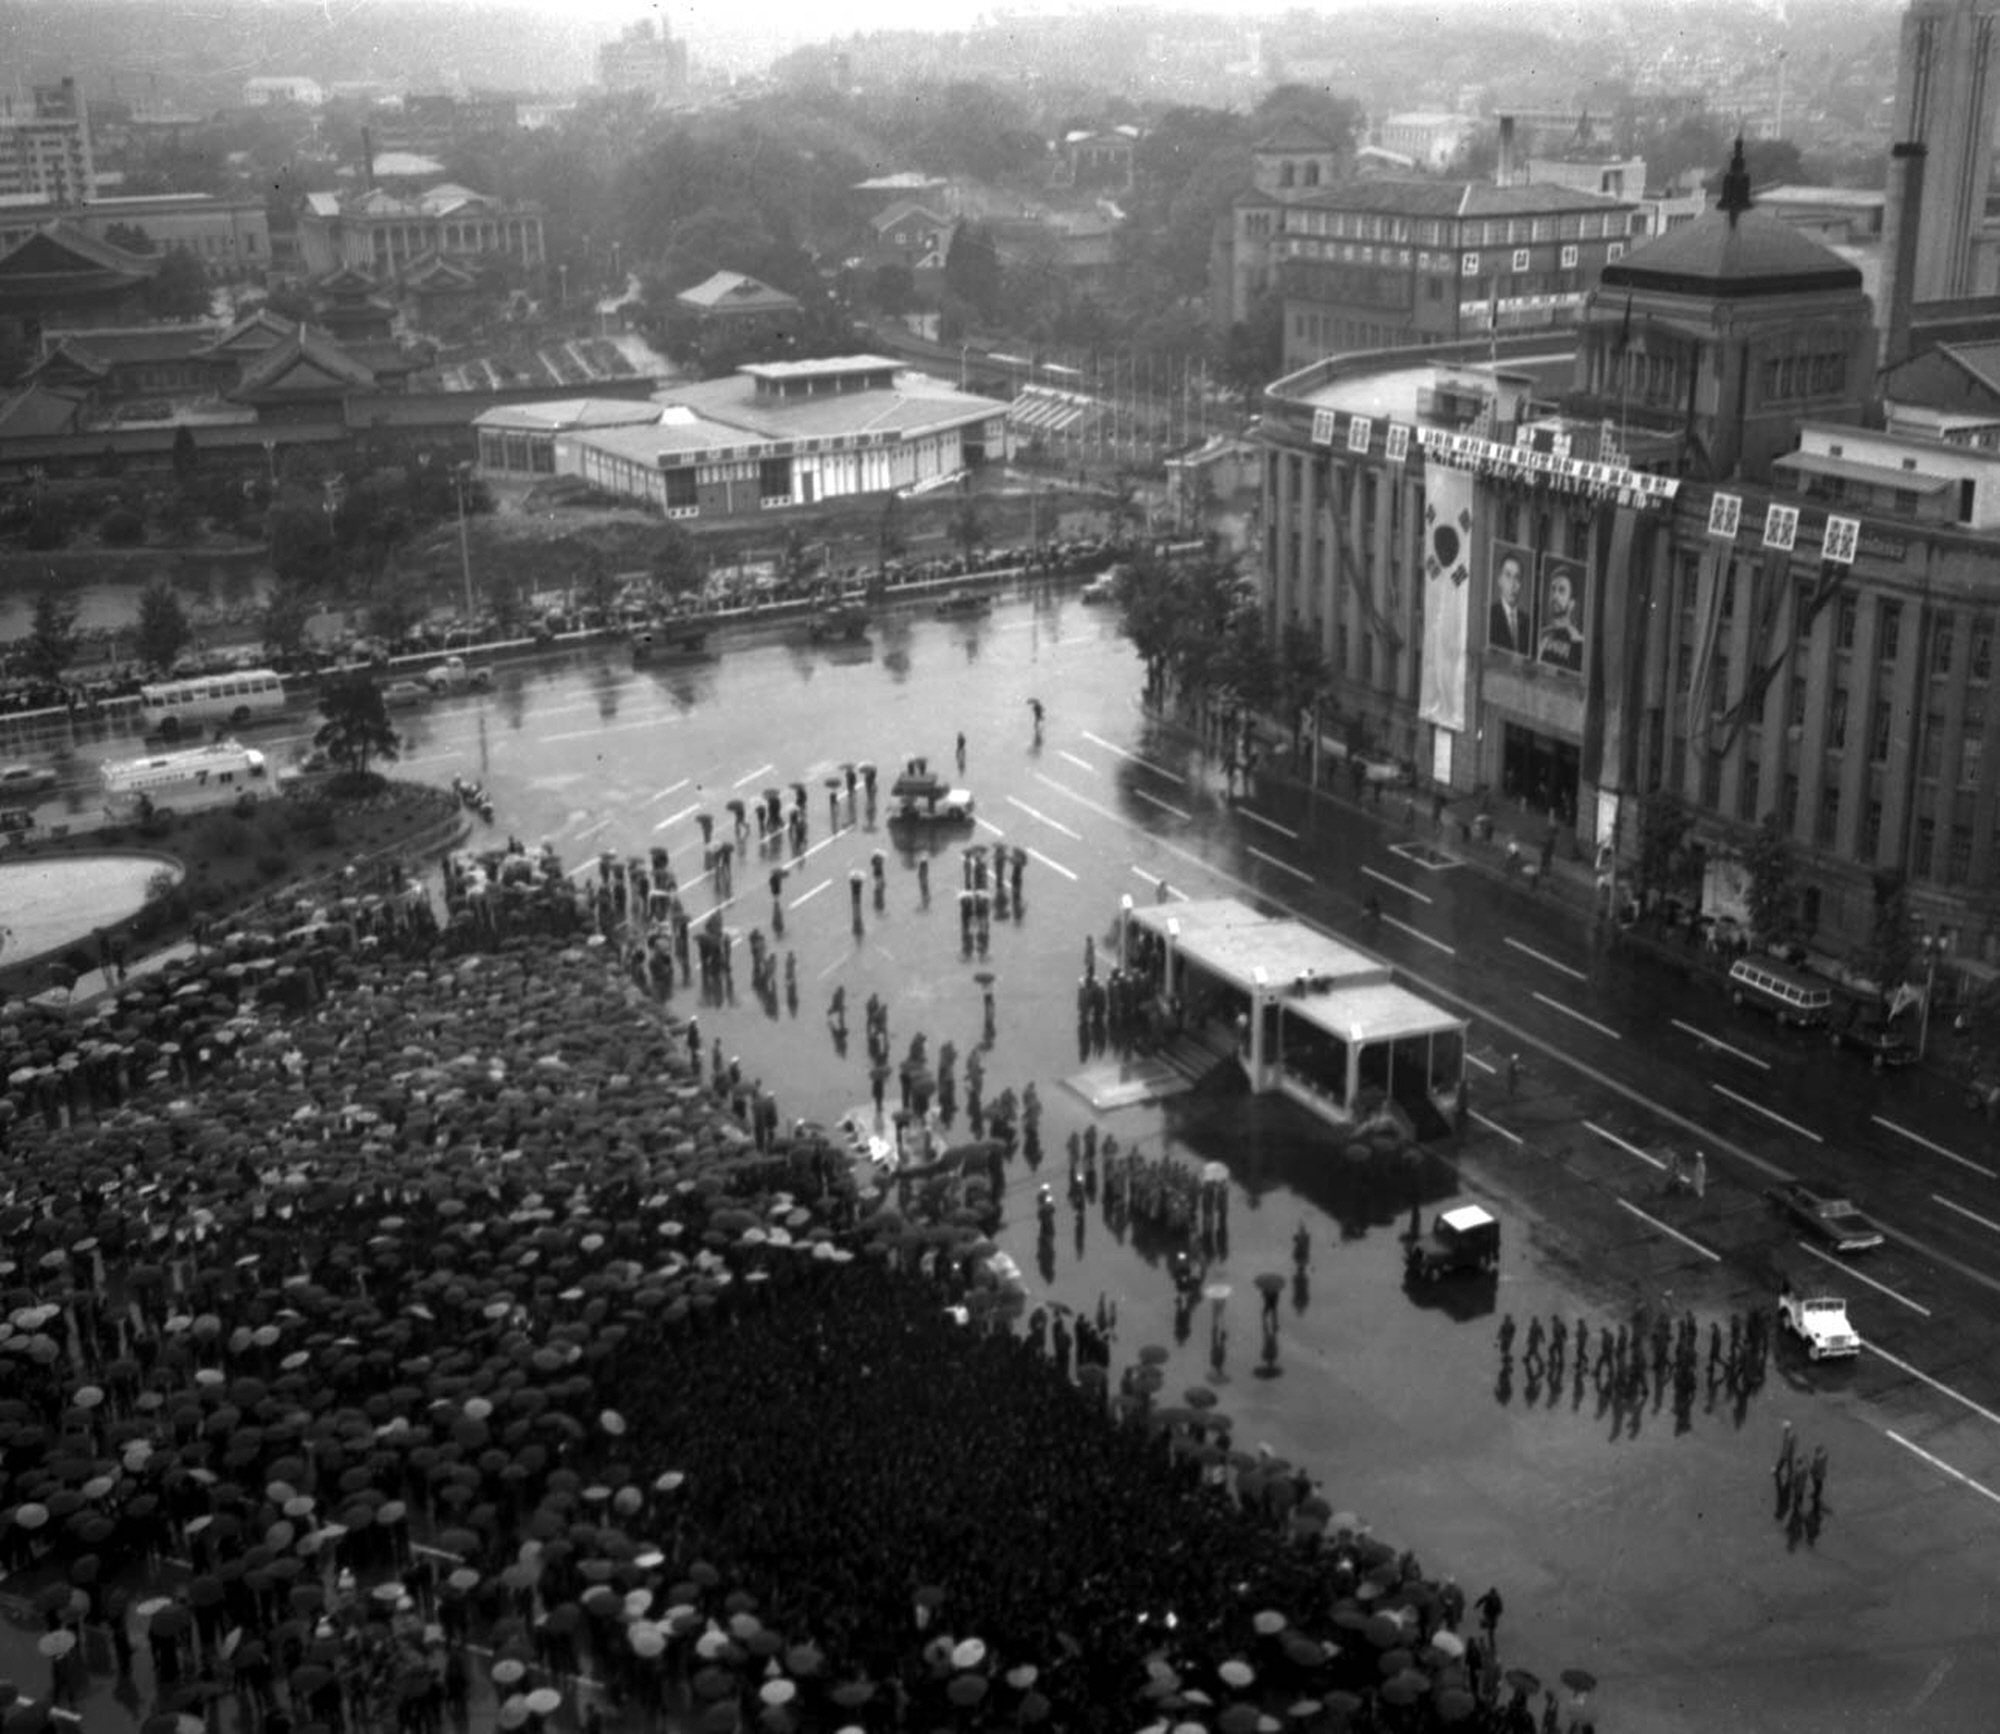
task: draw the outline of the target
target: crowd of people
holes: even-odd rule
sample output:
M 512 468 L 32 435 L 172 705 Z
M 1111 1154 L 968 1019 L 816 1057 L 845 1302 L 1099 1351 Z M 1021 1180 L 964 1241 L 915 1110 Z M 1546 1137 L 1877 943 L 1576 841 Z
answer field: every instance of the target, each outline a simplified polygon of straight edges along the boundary
M 16 1683 L 23 1728 L 109 1679 L 135 1715 L 167 1728 L 423 1730 L 490 1714 L 500 1727 L 1051 1728 L 1532 1726 L 1531 1680 L 1455 1629 L 1464 1602 L 1330 1504 L 1296 1467 L 1236 1448 L 1206 1386 L 1174 1401 L 1150 1346 L 1113 1376 L 1109 1322 L 1046 1339 L 1005 1261 L 964 1212 L 965 1189 L 900 1188 L 830 1134 L 703 1062 L 701 1032 L 618 967 L 611 881 L 517 852 L 455 865 L 442 912 L 411 884 L 240 928 L 78 1018 L 15 1002 L 0 1017 L 6 1310 L 0 1333 L 0 1555 L 37 1612 L 48 1680 Z M 1176 1197 L 1213 1223 L 1201 1177 L 1105 1152 L 1106 1179 L 1134 1213 Z

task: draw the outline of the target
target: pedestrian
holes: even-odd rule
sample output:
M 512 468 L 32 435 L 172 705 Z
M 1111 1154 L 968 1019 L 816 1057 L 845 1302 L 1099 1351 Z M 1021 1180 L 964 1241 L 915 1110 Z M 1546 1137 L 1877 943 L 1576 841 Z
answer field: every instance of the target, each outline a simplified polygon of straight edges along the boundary
M 1788 1487 L 1791 1480 L 1795 1462 L 1796 1441 L 1793 1423 L 1789 1419 L 1782 1422 L 1781 1441 L 1773 1471 L 1774 1479 L 1782 1495 Z
M 963 773 L 966 763 L 967 746 L 965 734 L 961 731 L 956 735 L 956 764 L 959 771 Z
M 1504 1610 L 1504 1600 L 1495 1585 L 1489 1588 L 1474 1604 L 1478 1615 L 1488 1657 L 1497 1661 L 1497 1627 Z
M 1505 1072 L 1507 1093 L 1510 1100 L 1517 1098 L 1520 1075 L 1520 1056 L 1512 1053 L 1507 1059 Z
M 1811 1457 L 1809 1470 L 1811 1485 L 1812 1514 L 1816 1517 L 1820 1515 L 1823 1505 L 1823 1489 L 1828 1467 L 1828 1450 L 1822 1443 L 1816 1446 Z
M 1706 1176 L 1706 1162 L 1704 1153 L 1697 1150 L 1694 1157 L 1692 1182 L 1694 1194 L 1699 1200 L 1705 1196 Z

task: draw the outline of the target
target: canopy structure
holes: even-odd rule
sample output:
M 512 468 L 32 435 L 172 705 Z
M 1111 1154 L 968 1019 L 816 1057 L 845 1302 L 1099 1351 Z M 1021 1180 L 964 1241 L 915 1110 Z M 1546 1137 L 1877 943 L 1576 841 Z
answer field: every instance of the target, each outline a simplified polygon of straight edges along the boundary
M 1127 898 L 1121 921 L 1121 963 L 1144 974 L 1165 1004 L 1171 1024 L 1216 1057 L 1240 1065 L 1255 1092 L 1283 1092 L 1335 1126 L 1349 1127 L 1394 1101 L 1421 1131 L 1436 1131 L 1457 1096 L 1463 1076 L 1467 1022 L 1396 983 L 1391 966 L 1339 939 L 1295 921 L 1270 917 L 1233 898 L 1137 906 Z

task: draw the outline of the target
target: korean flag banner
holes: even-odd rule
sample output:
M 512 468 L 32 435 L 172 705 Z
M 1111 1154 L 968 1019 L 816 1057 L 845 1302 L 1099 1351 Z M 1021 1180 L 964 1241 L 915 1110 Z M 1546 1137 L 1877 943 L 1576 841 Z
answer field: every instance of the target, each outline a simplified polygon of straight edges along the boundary
M 1420 673 L 1420 718 L 1441 727 L 1462 732 L 1466 725 L 1467 654 L 1473 520 L 1473 479 L 1467 472 L 1436 464 L 1425 465 L 1425 535 L 1423 633 Z

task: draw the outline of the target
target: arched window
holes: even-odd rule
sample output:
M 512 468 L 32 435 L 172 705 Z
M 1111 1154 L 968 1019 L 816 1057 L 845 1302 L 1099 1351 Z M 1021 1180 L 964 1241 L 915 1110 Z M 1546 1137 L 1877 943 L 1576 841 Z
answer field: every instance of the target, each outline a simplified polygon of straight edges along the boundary
M 1288 161 L 1281 165 L 1280 174 L 1280 187 L 1290 188 L 1294 185 L 1295 165 Z
M 1317 187 L 1320 183 L 1320 165 L 1316 160 L 1305 164 L 1305 184 L 1310 187 Z

